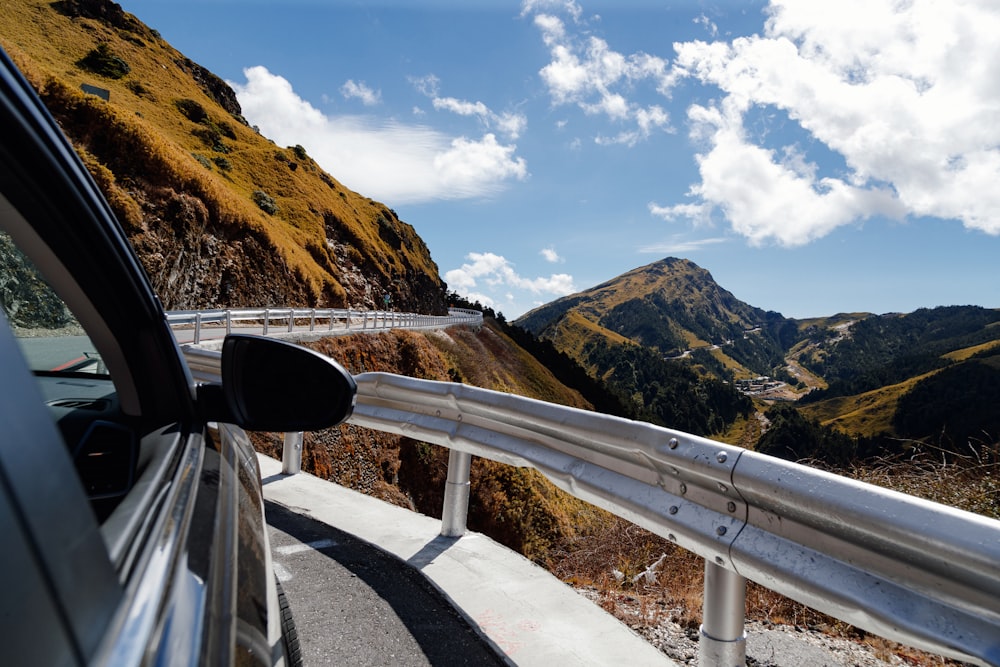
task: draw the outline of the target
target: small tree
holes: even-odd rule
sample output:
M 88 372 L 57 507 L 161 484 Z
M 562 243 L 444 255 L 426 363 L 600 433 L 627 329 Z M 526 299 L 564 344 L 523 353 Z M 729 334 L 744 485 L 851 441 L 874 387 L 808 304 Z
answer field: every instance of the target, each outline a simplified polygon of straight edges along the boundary
M 265 192 L 260 190 L 255 190 L 252 195 L 253 200 L 259 208 L 269 214 L 274 215 L 279 209 L 279 208 L 273 198 Z

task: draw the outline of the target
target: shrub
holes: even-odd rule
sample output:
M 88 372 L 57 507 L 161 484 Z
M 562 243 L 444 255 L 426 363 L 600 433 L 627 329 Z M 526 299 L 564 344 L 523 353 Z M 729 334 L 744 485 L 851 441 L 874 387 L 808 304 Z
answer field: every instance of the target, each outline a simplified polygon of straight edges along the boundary
M 112 53 L 106 43 L 101 43 L 77 63 L 80 67 L 106 78 L 119 79 L 128 74 L 131 68 L 125 61 Z
M 204 125 L 192 131 L 192 134 L 202 140 L 206 147 L 210 147 L 213 151 L 221 153 L 229 153 L 230 149 L 222 140 L 222 136 L 218 129 L 213 125 Z
M 290 148 L 299 160 L 303 161 L 307 160 L 308 156 L 306 151 L 302 145 L 296 145 Z
M 226 157 L 222 156 L 217 156 L 211 160 L 217 165 L 219 169 L 224 171 L 228 171 L 232 169 L 232 165 L 230 161 Z
M 260 209 L 271 215 L 275 214 L 279 209 L 279 208 L 273 198 L 265 192 L 260 190 L 255 190 L 252 195 L 253 200 Z
M 130 80 L 126 85 L 128 89 L 132 91 L 136 95 L 141 97 L 144 96 L 148 96 L 152 98 L 151 92 L 140 82 L 135 80 Z
M 211 170 L 211 163 L 208 158 L 200 154 L 196 153 L 192 153 L 192 156 L 203 166 L 207 169 Z
M 194 100 L 186 99 L 181 99 L 175 100 L 175 105 L 184 116 L 193 122 L 197 123 L 201 123 L 208 118 L 208 114 L 201 104 Z

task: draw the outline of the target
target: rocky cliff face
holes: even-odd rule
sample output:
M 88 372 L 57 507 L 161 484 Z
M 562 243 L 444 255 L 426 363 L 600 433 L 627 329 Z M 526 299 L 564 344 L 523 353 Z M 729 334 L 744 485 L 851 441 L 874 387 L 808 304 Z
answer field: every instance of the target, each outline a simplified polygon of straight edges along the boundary
M 0 43 L 32 82 L 98 182 L 134 246 L 166 309 L 264 305 L 380 307 L 388 293 L 395 308 L 433 313 L 446 311 L 446 288 L 422 239 L 388 207 L 347 189 L 310 159 L 306 146 L 280 148 L 245 123 L 235 94 L 220 78 L 175 50 L 151 29 L 110 0 L 30 0 L 11 4 L 0 17 Z M 83 90 L 101 89 L 102 95 L 86 94 Z

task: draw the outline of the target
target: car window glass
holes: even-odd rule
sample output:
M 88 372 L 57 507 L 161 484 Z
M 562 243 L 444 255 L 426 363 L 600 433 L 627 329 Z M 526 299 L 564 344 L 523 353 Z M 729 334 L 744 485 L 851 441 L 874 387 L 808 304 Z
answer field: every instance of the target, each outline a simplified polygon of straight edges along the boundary
M 0 231 L 0 304 L 32 370 L 38 372 L 107 374 L 106 368 L 90 339 L 67 306 L 52 289 L 34 264 L 20 251 L 6 232 Z

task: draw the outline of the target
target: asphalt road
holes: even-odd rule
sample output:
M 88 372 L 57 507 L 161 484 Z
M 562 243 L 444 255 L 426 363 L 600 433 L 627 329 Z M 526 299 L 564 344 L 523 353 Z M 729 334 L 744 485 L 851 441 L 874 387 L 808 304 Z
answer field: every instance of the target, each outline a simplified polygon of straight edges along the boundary
M 266 512 L 276 573 L 288 598 L 299 636 L 305 666 L 327 665 L 423 667 L 486 666 L 507 664 L 421 575 L 409 566 L 348 534 L 268 501 Z

